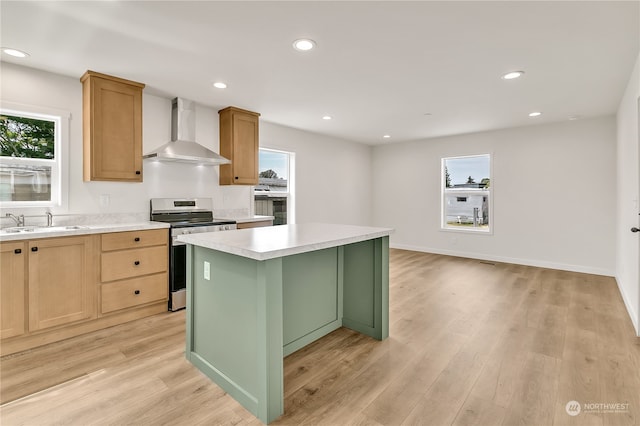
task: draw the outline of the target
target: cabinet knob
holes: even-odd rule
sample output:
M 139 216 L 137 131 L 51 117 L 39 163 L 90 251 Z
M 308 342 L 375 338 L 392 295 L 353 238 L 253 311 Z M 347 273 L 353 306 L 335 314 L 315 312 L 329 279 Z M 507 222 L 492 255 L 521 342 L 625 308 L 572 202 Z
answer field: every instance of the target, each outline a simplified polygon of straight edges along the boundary
M 235 179 L 237 180 L 240 178 L 237 176 L 235 176 Z
M 38 251 L 38 247 L 31 247 L 31 251 L 33 252 L 37 252 Z
M 16 254 L 21 254 L 22 252 L 22 250 L 20 249 L 15 249 L 14 252 Z
M 135 237 L 134 240 L 135 242 L 139 242 L 140 241 L 140 237 Z
M 135 290 L 134 293 L 135 294 L 137 295 L 140 294 L 140 290 Z
M 141 171 L 135 171 L 136 176 L 137 175 L 140 175 L 141 173 Z
M 138 260 L 134 261 L 134 265 L 138 266 L 139 264 L 140 266 L 140 261 L 136 261 Z

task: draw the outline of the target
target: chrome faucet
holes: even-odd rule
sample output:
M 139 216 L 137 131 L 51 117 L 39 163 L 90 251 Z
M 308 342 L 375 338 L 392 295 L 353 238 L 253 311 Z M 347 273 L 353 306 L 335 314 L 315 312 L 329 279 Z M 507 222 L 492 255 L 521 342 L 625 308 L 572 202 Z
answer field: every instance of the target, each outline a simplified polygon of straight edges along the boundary
M 13 219 L 16 223 L 16 226 L 24 226 L 24 216 L 23 214 L 18 216 L 16 216 L 10 213 L 6 213 L 6 217 Z
M 49 211 L 46 212 L 47 220 L 47 227 L 52 227 L 53 225 L 53 214 Z

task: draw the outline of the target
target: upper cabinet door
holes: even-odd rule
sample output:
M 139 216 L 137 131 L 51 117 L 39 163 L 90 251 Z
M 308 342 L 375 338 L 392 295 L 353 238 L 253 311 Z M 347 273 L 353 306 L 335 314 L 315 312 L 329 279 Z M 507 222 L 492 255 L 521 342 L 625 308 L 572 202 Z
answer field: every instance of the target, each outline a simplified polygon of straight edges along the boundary
M 142 182 L 142 93 L 144 84 L 109 76 L 88 70 L 81 79 L 83 86 L 83 129 L 84 151 L 84 181 L 119 181 Z
M 230 160 L 232 164 L 220 165 L 219 185 L 258 185 L 259 122 L 259 113 L 248 111 L 233 107 L 228 107 L 219 111 L 220 123 L 220 154 Z

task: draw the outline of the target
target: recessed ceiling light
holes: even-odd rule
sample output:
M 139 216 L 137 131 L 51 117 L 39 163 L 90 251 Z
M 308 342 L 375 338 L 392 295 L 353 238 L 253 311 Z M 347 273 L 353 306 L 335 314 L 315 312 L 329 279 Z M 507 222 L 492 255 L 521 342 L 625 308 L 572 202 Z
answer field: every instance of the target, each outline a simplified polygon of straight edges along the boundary
M 314 41 L 310 39 L 298 39 L 293 42 L 293 46 L 296 50 L 301 51 L 308 51 L 313 49 L 316 45 L 315 41 Z
M 27 57 L 30 55 L 27 53 L 16 49 L 10 48 L 2 48 L 2 52 L 6 54 L 14 57 L 23 58 Z
M 506 73 L 502 77 L 502 79 L 508 80 L 515 79 L 521 77 L 524 73 L 524 71 L 514 71 Z
M 533 112 L 529 113 L 529 117 L 537 117 L 541 115 L 543 115 L 541 114 L 543 113 L 535 111 L 537 112 Z
M 331 120 L 332 118 L 331 116 L 327 115 L 326 115 L 321 118 L 324 120 Z
M 214 85 L 213 86 L 219 89 L 223 89 L 227 88 L 227 84 L 223 82 L 216 82 L 212 84 Z
M 584 117 L 580 115 L 572 115 L 574 116 L 570 116 L 568 119 L 572 121 L 578 120 Z
M 384 138 L 386 139 L 391 138 L 391 136 L 387 134 L 383 135 L 383 139 Z

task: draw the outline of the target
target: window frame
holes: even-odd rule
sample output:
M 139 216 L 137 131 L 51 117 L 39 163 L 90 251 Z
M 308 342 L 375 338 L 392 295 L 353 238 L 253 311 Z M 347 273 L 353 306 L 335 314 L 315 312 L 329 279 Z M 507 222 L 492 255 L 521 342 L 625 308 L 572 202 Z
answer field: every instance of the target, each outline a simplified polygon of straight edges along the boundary
M 494 152 L 486 152 L 482 153 L 465 155 L 453 155 L 445 157 L 441 157 L 441 165 L 440 170 L 441 178 L 440 191 L 441 195 L 440 222 L 440 231 L 447 232 L 455 232 L 480 235 L 493 235 L 494 231 L 494 193 L 493 164 Z M 487 228 L 461 227 L 449 226 L 446 222 L 446 198 L 447 194 L 445 169 L 447 160 L 480 157 L 487 156 L 489 161 L 489 171 L 490 187 L 484 191 L 488 191 L 488 198 L 487 202 L 489 211 L 488 214 L 489 223 Z
M 0 102 L 0 114 L 50 121 L 55 122 L 54 145 L 54 159 L 42 159 L 0 156 L 0 161 L 5 164 L 44 166 L 51 166 L 51 199 L 47 201 L 0 201 L 0 208 L 6 209 L 11 208 L 58 208 L 64 211 L 68 205 L 68 149 L 69 131 L 71 114 L 67 111 L 52 108 L 4 102 Z
M 251 204 L 250 206 L 251 212 L 255 212 L 255 202 L 256 196 L 261 196 L 286 197 L 287 201 L 287 224 L 295 224 L 295 152 L 265 147 L 259 147 L 259 151 L 258 155 L 260 155 L 260 151 L 265 151 L 277 153 L 286 154 L 288 159 L 287 164 L 288 171 L 287 182 L 287 191 L 256 191 L 255 185 L 252 190 Z

